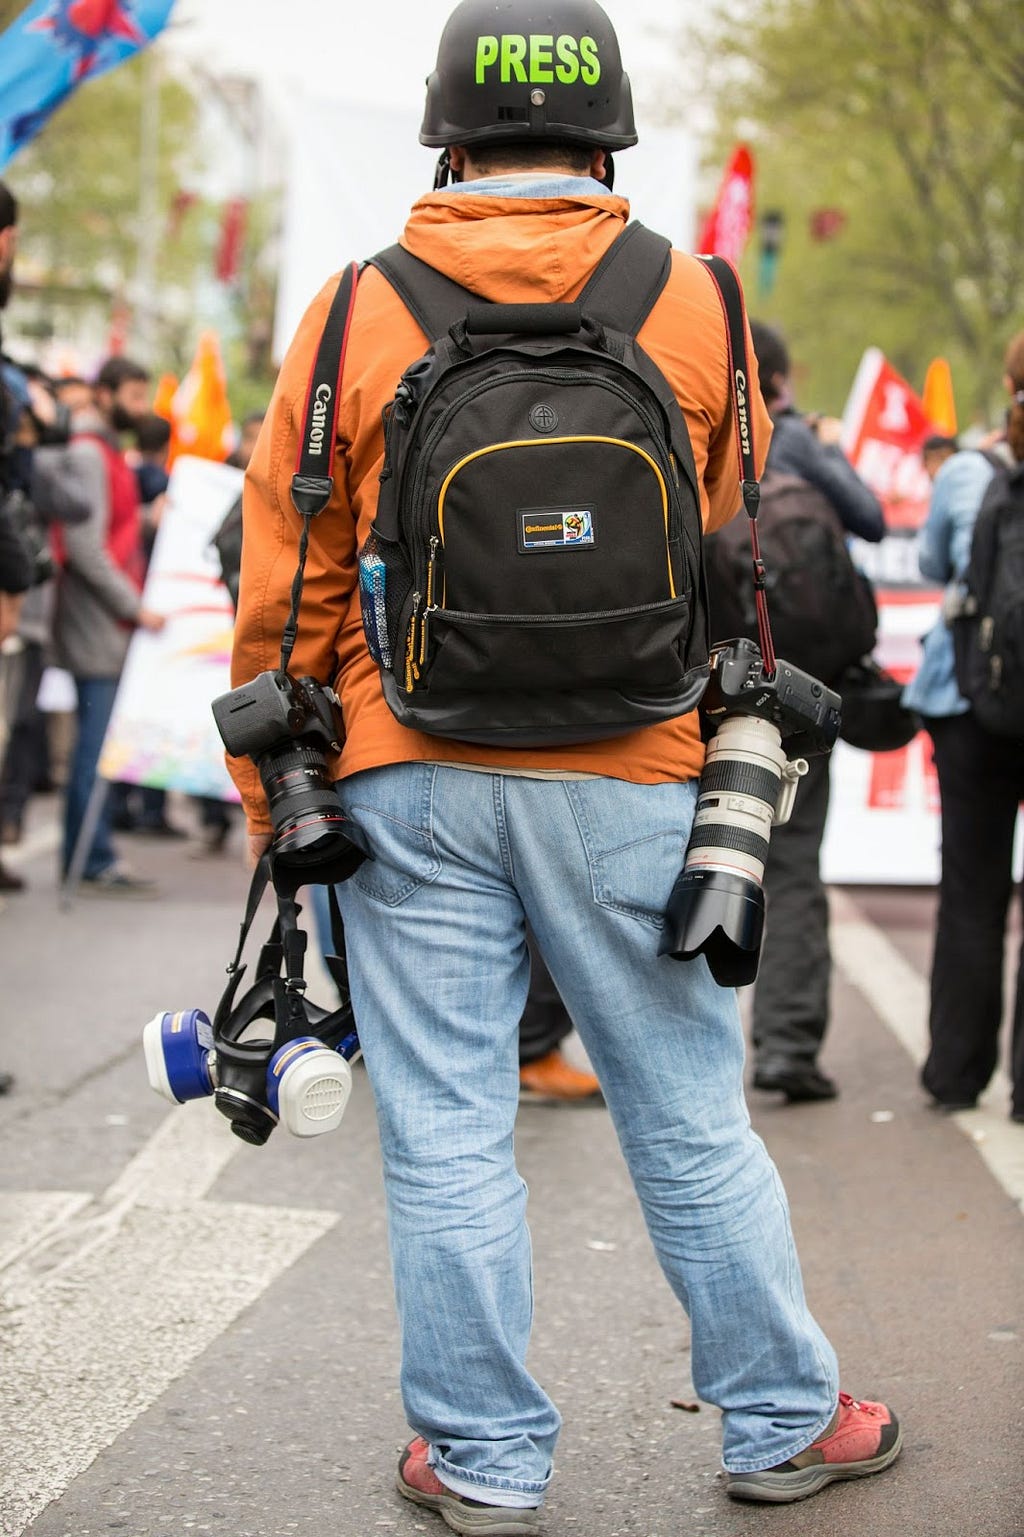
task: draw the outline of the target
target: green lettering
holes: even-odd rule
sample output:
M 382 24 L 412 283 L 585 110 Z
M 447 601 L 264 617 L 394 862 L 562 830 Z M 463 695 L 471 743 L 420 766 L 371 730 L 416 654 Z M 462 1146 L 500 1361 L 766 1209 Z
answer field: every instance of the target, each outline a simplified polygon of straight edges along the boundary
M 501 68 L 500 77 L 503 84 L 510 83 L 513 73 L 518 83 L 527 84 L 527 74 L 523 63 L 527 50 L 527 39 L 524 35 L 506 34 L 501 37 Z
M 552 49 L 554 40 L 552 35 L 531 35 L 529 40 L 530 44 L 530 62 L 529 79 L 532 84 L 552 83 L 554 77 L 552 66 Z
M 497 62 L 499 49 L 498 40 L 496 36 L 480 36 L 477 40 L 476 69 L 476 84 L 484 84 L 487 69 Z
M 562 35 L 557 38 L 555 50 L 560 61 L 554 70 L 559 82 L 566 85 L 571 85 L 579 78 L 580 66 L 577 54 L 578 43 L 574 37 L 567 35 Z
M 579 49 L 581 61 L 581 76 L 586 85 L 595 85 L 600 78 L 601 68 L 596 41 L 589 37 L 582 37 L 579 43 Z

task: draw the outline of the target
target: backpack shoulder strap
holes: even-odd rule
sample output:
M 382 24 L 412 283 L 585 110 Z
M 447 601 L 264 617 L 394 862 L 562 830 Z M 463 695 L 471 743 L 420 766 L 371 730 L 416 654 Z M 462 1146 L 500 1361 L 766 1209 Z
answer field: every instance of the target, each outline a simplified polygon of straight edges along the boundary
M 633 220 L 607 249 L 576 301 L 587 314 L 618 331 L 636 336 L 665 286 L 671 269 L 671 242 Z M 369 263 L 382 273 L 431 342 L 441 336 L 465 313 L 467 305 L 488 302 L 396 244 L 372 257 Z
M 431 342 L 444 335 L 452 324 L 465 314 L 468 304 L 481 304 L 487 301 L 458 284 L 396 243 L 370 258 L 368 264 L 380 271 Z
M 576 301 L 584 312 L 614 329 L 635 337 L 645 322 L 667 283 L 671 268 L 671 242 L 633 220 L 610 245 Z

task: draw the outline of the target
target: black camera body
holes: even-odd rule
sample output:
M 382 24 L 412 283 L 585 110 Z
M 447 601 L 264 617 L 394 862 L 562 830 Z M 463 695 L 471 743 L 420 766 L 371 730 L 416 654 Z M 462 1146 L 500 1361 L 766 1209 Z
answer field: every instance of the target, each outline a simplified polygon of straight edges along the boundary
M 327 754 L 341 752 L 344 734 L 340 704 L 334 692 L 308 675 L 296 680 L 283 670 L 268 671 L 213 701 L 212 712 L 225 748 L 233 756 L 250 756 L 256 765 L 267 797 L 273 829 L 272 854 L 276 870 L 306 882 L 332 883 L 346 879 L 366 857 L 349 836 L 351 825 L 342 812 L 328 769 Z
M 213 702 L 212 709 L 221 738 L 229 755 L 254 758 L 292 738 L 309 736 L 334 753 L 341 750 L 343 727 L 339 703 L 334 692 L 308 676 L 295 680 L 289 674 L 278 671 L 265 671 L 250 682 L 221 696 Z
M 788 757 L 816 756 L 830 752 L 838 737 L 841 718 L 841 697 L 821 682 L 782 659 L 778 660 L 774 678 L 766 678 L 761 653 L 755 642 L 743 636 L 712 647 L 709 682 L 700 707 L 707 737 L 713 734 L 725 716 L 738 713 L 755 716 L 773 724 L 786 744 Z

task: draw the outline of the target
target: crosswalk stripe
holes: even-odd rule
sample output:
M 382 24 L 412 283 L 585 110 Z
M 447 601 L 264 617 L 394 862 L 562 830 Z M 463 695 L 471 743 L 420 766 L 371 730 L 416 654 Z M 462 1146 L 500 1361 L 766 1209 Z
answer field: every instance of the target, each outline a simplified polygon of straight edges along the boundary
M 0 1193 L 0 1232 L 6 1236 L 0 1262 L 0 1340 L 8 1369 L 0 1398 L 0 1534 L 17 1535 L 155 1401 L 232 1322 L 339 1219 L 336 1212 L 272 1208 L 208 1201 L 204 1198 L 240 1145 L 210 1104 L 172 1111 L 145 1147 L 98 1200 L 70 1192 Z

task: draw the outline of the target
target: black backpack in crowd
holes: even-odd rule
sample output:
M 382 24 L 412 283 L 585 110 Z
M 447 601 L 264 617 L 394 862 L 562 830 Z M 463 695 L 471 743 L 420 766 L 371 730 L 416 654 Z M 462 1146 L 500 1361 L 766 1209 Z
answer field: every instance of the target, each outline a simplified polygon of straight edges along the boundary
M 841 521 L 824 493 L 802 478 L 769 470 L 762 479 L 757 522 L 776 653 L 826 683 L 836 680 L 847 667 L 870 655 L 876 642 L 877 611 L 871 585 L 852 561 Z M 750 541 L 745 519 L 737 518 L 705 540 L 705 548 L 712 640 L 718 642 L 738 635 L 758 639 L 755 592 L 750 579 Z
M 1024 738 L 1024 463 L 1008 469 L 1001 465 L 985 492 L 974 527 L 963 611 L 952 623 L 957 683 L 961 693 L 969 702 L 981 727 L 997 735 Z
M 385 457 L 375 524 L 359 555 L 363 624 L 389 706 L 403 726 L 469 742 L 524 747 L 591 741 L 681 715 L 695 708 L 707 683 L 708 643 L 699 494 L 692 451 L 681 410 L 666 379 L 634 339 L 669 278 L 670 243 L 634 222 L 616 240 L 575 303 L 500 305 L 482 300 L 397 246 L 372 259 L 432 342 L 427 353 L 407 369 L 385 414 Z

